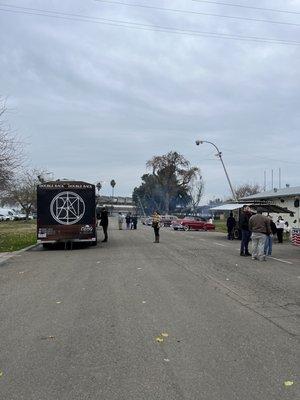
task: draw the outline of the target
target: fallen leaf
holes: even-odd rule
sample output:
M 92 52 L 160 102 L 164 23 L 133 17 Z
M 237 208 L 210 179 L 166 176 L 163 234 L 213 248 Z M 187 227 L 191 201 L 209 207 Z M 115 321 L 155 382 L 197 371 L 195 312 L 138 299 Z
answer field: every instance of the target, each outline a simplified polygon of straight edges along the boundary
M 51 340 L 55 339 L 55 336 L 50 335 L 50 336 L 40 338 L 43 340 L 47 340 L 51 339 Z
M 56 301 L 56 304 L 61 304 L 61 301 Z
M 0 372 L 0 377 L 4 376 L 3 375 L 3 372 L 1 370 Z
M 285 387 L 289 387 L 293 385 L 295 383 L 292 381 L 285 381 L 284 384 Z
M 161 336 L 166 337 L 170 336 L 169 335 L 168 333 L 162 333 Z
M 156 340 L 156 342 L 161 343 L 165 340 L 161 337 L 157 337 Z

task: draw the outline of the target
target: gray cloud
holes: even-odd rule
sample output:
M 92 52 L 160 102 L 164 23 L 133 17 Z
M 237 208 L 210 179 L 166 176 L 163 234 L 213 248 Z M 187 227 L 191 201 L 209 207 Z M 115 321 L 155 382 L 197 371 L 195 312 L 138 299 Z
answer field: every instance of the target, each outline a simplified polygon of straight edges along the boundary
M 199 137 L 216 142 L 222 150 L 234 183 L 251 182 L 262 183 L 264 170 L 283 168 L 283 181 L 294 185 L 299 184 L 299 122 L 300 46 L 281 45 L 169 34 L 37 16 L 8 14 L 0 11 L 0 93 L 9 96 L 9 103 L 15 109 L 10 123 L 31 142 L 28 151 L 33 164 L 52 170 L 56 177 L 71 177 L 91 181 L 116 179 L 119 194 L 130 194 L 145 169 L 145 163 L 152 155 L 174 150 L 181 152 L 193 163 L 200 166 L 206 183 L 206 197 L 229 195 L 229 192 L 220 163 L 214 158 L 214 150 L 206 145 L 195 147 L 194 140 Z M 294 41 L 299 37 L 300 27 L 286 26 L 180 14 L 143 9 L 109 5 L 100 2 L 75 0 L 62 2 L 17 1 L 10 4 L 123 20 L 202 31 L 219 32 L 240 35 L 281 38 Z M 194 10 L 298 22 L 295 16 L 256 12 L 202 4 L 189 1 L 169 1 L 153 1 L 153 5 Z M 271 7 L 300 10 L 299 2 L 274 0 Z M 268 7 L 268 1 L 257 1 L 255 5 Z M 109 186 L 104 184 L 104 191 L 110 192 Z M 150 4 L 144 0 L 138 0 L 139 4 Z

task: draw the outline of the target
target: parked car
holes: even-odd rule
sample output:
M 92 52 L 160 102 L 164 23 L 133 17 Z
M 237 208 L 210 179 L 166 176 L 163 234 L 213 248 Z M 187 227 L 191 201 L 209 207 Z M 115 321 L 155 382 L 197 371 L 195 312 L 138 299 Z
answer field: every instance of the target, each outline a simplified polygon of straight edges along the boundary
M 213 230 L 215 229 L 215 225 L 212 223 L 208 222 L 204 219 L 198 217 L 192 218 L 194 217 L 185 217 L 185 218 L 172 221 L 171 227 L 175 230 L 198 230 L 196 231 L 202 230 L 206 231 Z
M 21 212 L 22 211 L 14 210 L 13 209 L 14 213 L 14 219 L 17 220 L 26 220 L 26 214 Z
M 141 223 L 144 225 L 151 226 L 152 224 L 152 217 L 144 217 L 141 219 Z
M 161 216 L 161 225 L 165 227 L 170 227 L 173 221 L 177 221 L 178 219 L 178 217 L 173 215 L 165 215 Z

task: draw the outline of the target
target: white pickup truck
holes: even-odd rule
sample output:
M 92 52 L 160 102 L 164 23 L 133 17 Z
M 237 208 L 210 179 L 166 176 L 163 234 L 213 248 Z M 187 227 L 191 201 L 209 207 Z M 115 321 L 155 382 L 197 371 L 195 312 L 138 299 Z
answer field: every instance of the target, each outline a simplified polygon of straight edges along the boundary
M 20 220 L 24 220 L 26 219 L 26 215 L 24 213 L 18 212 L 12 209 L 8 208 L 0 208 L 0 221 L 7 221 Z

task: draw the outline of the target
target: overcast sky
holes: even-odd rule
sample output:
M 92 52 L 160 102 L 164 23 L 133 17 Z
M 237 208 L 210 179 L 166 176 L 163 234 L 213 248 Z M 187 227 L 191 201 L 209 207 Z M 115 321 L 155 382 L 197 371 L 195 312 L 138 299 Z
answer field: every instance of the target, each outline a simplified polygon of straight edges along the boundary
M 133 187 L 139 184 L 147 160 L 154 155 L 176 150 L 186 156 L 192 164 L 200 167 L 205 181 L 205 200 L 229 195 L 224 173 L 212 147 L 204 144 L 196 148 L 195 139 L 200 138 L 215 142 L 221 149 L 232 180 L 235 185 L 247 182 L 263 184 L 264 169 L 270 175 L 274 168 L 275 186 L 278 186 L 278 168 L 282 168 L 282 181 L 293 186 L 300 184 L 300 0 L 227 0 L 236 4 L 294 11 L 296 13 L 283 13 L 217 5 L 189 0 L 119 0 L 119 2 L 230 16 L 277 21 L 299 25 L 279 24 L 127 6 L 91 0 L 5 0 L 6 6 L 0 6 L 0 94 L 8 97 L 9 119 L 12 126 L 28 143 L 26 150 L 32 166 L 44 168 L 54 173 L 55 178 L 71 178 L 103 183 L 103 193 L 110 193 L 109 181 L 113 178 L 117 181 L 116 194 L 131 195 Z M 298 41 L 299 45 L 266 43 L 187 34 L 186 30 L 292 41 Z M 24 13 L 46 14 L 45 12 L 12 8 L 8 5 L 107 19 L 81 21 L 69 15 L 55 14 L 55 18 Z M 180 34 L 152 31 L 149 25 L 180 29 Z M 138 23 L 135 30 L 107 20 Z

